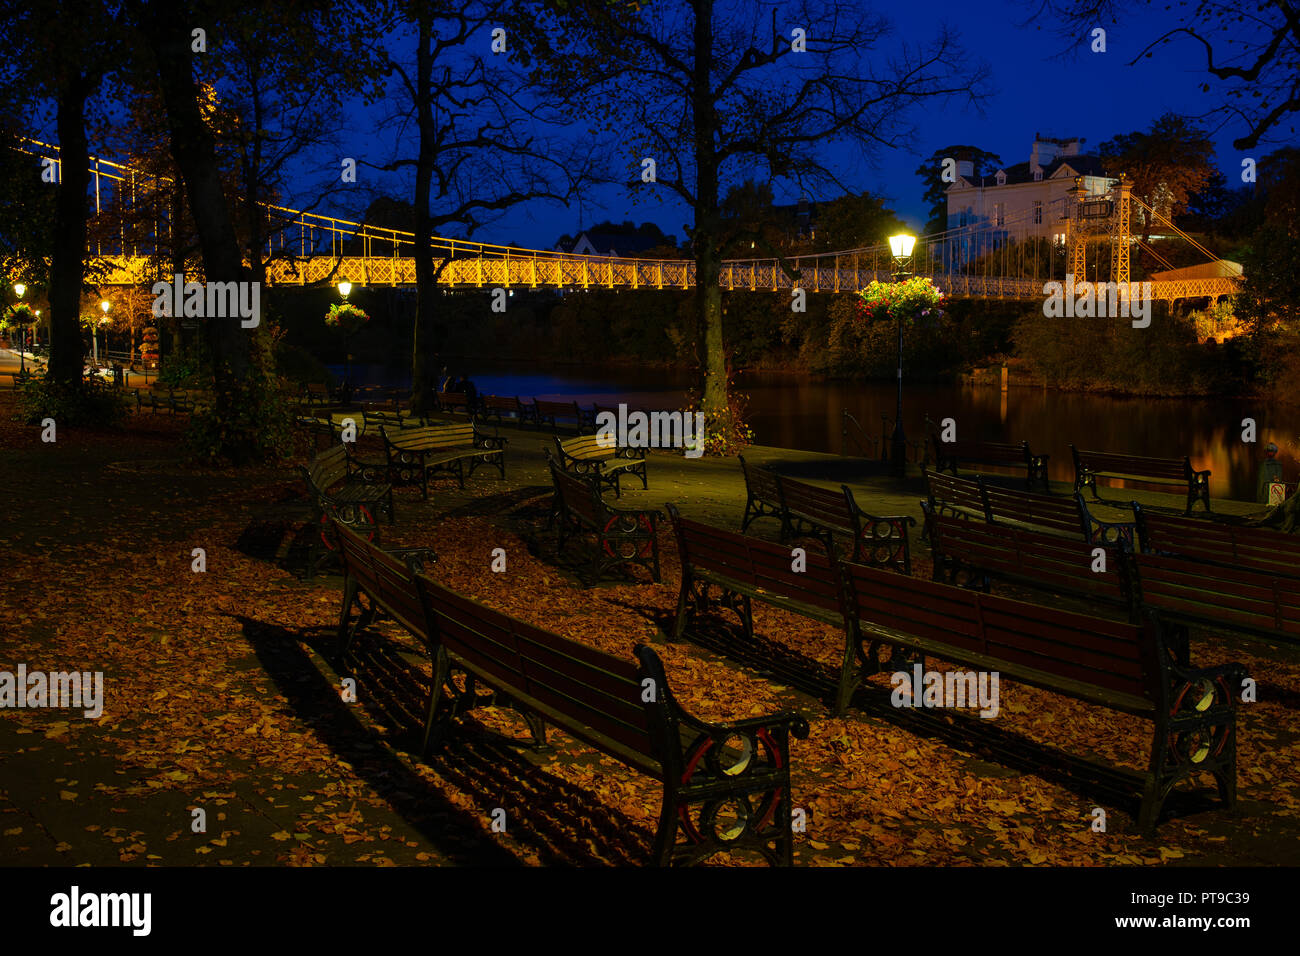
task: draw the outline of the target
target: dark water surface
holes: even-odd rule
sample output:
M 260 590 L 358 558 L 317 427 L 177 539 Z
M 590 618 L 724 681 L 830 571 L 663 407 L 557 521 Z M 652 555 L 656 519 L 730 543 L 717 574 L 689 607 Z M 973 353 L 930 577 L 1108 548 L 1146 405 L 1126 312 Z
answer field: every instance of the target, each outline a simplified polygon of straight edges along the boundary
M 1211 496 L 1254 500 L 1258 464 L 1268 441 L 1277 442 L 1288 481 L 1300 474 L 1294 444 L 1300 435 L 1300 406 L 1275 406 L 1251 401 L 1114 397 L 1013 386 L 1003 393 L 999 388 L 905 383 L 903 421 L 908 438 L 922 438 L 924 417 L 956 419 L 958 438 L 1028 442 L 1033 451 L 1050 454 L 1049 475 L 1055 480 L 1073 480 L 1069 446 L 1122 453 L 1174 457 L 1190 455 L 1194 468 L 1212 470 Z M 759 444 L 822 452 L 860 454 L 854 442 L 843 443 L 841 410 L 846 410 L 874 436 L 881 432 L 881 415 L 893 416 L 897 393 L 890 383 L 822 382 L 800 374 L 754 372 L 737 375 L 736 386 L 749 397 L 749 418 Z M 661 408 L 681 407 L 691 380 L 688 372 L 623 366 L 562 366 L 544 372 L 520 363 L 475 362 L 449 368 L 452 376 L 467 375 L 481 393 L 537 398 Z M 356 382 L 409 386 L 407 370 L 361 365 L 353 369 Z M 1243 443 L 1241 421 L 1250 416 L 1257 424 L 1257 443 Z

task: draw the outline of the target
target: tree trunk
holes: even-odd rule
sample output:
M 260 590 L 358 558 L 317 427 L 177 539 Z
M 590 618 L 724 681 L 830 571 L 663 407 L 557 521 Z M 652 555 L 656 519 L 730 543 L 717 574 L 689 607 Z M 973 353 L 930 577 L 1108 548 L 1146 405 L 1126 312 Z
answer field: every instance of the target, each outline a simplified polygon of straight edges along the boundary
M 695 0 L 694 59 L 692 71 L 692 103 L 697 173 L 694 244 L 697 320 L 698 334 L 702 340 L 703 362 L 702 409 L 710 426 L 720 426 L 728 435 L 731 428 L 723 331 L 722 295 L 719 283 L 720 267 L 719 171 L 716 151 L 717 113 L 710 79 L 711 53 L 713 46 L 713 0 Z
M 51 380 L 72 385 L 81 383 L 84 358 L 80 319 L 80 305 L 88 229 L 86 197 L 89 180 L 89 155 L 84 123 L 85 105 L 93 83 L 78 72 L 59 92 L 57 127 L 60 141 L 61 179 L 56 195 L 50 275 L 50 360 L 47 375 Z
M 411 410 L 422 416 L 434 407 L 438 370 L 434 327 L 437 289 L 430 238 L 430 203 L 437 131 L 432 113 L 432 11 L 426 6 L 420 6 L 418 14 L 417 85 L 418 101 L 416 105 L 419 136 L 419 149 L 416 169 L 414 203 L 414 259 L 416 286 L 416 311 L 413 339 Z

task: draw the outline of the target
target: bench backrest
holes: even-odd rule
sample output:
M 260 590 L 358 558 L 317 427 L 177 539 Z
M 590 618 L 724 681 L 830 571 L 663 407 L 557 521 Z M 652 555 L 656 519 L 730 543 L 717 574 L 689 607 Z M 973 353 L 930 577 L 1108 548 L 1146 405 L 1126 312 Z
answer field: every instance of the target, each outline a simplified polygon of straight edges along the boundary
M 593 477 L 575 475 L 565 471 L 552 459 L 548 459 L 556 493 L 560 496 L 564 510 L 591 526 L 600 527 L 604 523 L 605 508 L 598 488 Z
M 783 598 L 820 609 L 827 619 L 839 620 L 840 610 L 837 576 L 832 561 L 811 550 L 805 556 L 806 570 L 794 572 L 791 548 L 747 536 L 681 517 L 675 506 L 669 504 L 668 509 L 676 534 L 683 567 L 718 574 L 752 588 L 758 588 L 778 599 Z
M 307 470 L 310 481 L 317 491 L 322 492 L 345 479 L 348 475 L 347 450 L 341 445 L 333 445 L 327 449 L 316 453 Z
M 844 489 L 832 490 L 819 487 L 782 476 L 777 476 L 782 500 L 786 509 L 793 515 L 813 522 L 825 528 L 852 536 L 854 532 L 854 525 Z
M 754 500 L 766 502 L 781 507 L 782 503 L 780 481 L 775 473 L 765 468 L 748 464 L 742 456 L 738 456 L 745 482 L 748 496 Z
M 600 748 L 616 751 L 623 759 L 656 773 L 659 766 L 648 711 L 642 700 L 641 670 L 637 665 L 485 607 L 435 582 L 425 574 L 417 574 L 416 579 L 434 645 L 439 645 L 488 683 L 529 705 L 538 705 L 539 716 Z
M 1282 532 L 1238 526 L 1152 512 L 1137 505 L 1135 509 L 1142 551 L 1179 556 L 1187 559 L 1243 568 L 1288 577 L 1300 577 L 1300 537 Z
M 385 430 L 383 433 L 386 444 L 400 450 L 428 451 L 472 445 L 475 438 L 475 429 L 472 423 L 452 424 L 401 429 L 396 441 Z
M 1030 457 L 1027 442 L 1007 443 L 977 440 L 960 440 L 949 442 L 942 441 L 938 429 L 932 425 L 931 430 L 931 440 L 937 457 L 988 463 L 1028 464 Z
M 518 397 L 489 395 L 483 397 L 482 401 L 485 408 L 490 409 L 496 409 L 519 412 L 522 406 Z
M 339 555 L 345 577 L 353 579 L 359 588 L 417 638 L 427 642 L 428 638 L 425 612 L 414 581 L 414 574 L 409 567 L 371 542 L 359 536 L 336 520 L 330 519 L 339 545 Z
M 931 527 L 936 555 L 941 555 L 990 574 L 1054 592 L 1079 596 L 1124 608 L 1132 608 L 1127 568 L 1122 552 L 1113 548 L 1103 549 L 1104 570 L 1092 570 L 1099 564 L 1093 546 L 1076 537 L 1071 539 L 1050 534 L 962 519 L 946 515 L 935 515 Z
M 1251 631 L 1282 634 L 1294 638 L 1300 637 L 1300 580 L 1247 569 L 1204 564 L 1175 557 L 1139 553 L 1134 556 L 1142 602 L 1146 606 L 1171 615 L 1217 622 Z
M 1088 471 L 1097 474 L 1112 474 L 1142 476 L 1171 480 L 1187 479 L 1192 471 L 1188 458 L 1161 458 L 1082 450 L 1070 445 L 1077 472 Z
M 585 460 L 607 458 L 613 456 L 617 450 L 617 446 L 613 444 L 602 444 L 600 436 L 596 435 L 585 435 L 566 439 L 555 438 L 556 446 L 563 455 L 576 459 Z
M 576 401 L 566 402 L 557 402 L 534 399 L 534 407 L 538 415 L 549 417 L 570 417 L 577 418 L 579 414 L 578 406 Z
M 987 506 L 986 516 L 990 521 L 1006 520 L 1047 528 L 1059 533 L 1087 540 L 1088 532 L 1077 499 L 1012 490 L 981 483 Z
M 950 661 L 1003 671 L 1015 680 L 1050 687 L 1083 699 L 1105 696 L 1121 709 L 1144 710 L 1135 703 L 1143 699 L 1159 706 L 1164 696 L 1163 667 L 1154 623 L 1135 624 L 1104 620 L 918 579 L 847 562 L 841 563 L 845 617 L 863 632 L 875 633 L 891 643 L 908 644 L 908 637 L 922 638 L 931 645 L 913 645 L 938 655 Z
M 980 482 L 974 480 L 949 476 L 939 472 L 933 472 L 923 469 L 931 506 L 942 503 L 952 507 L 976 512 L 986 516 L 986 504 Z

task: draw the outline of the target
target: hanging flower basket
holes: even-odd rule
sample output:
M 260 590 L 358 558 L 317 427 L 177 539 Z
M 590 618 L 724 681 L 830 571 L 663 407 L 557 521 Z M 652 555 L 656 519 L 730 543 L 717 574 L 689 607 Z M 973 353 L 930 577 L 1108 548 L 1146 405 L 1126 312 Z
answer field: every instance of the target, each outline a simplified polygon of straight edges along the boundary
M 862 290 L 856 312 L 856 319 L 862 323 L 882 319 L 896 319 L 914 322 L 920 319 L 936 320 L 942 316 L 946 298 L 929 276 L 914 276 L 902 281 L 885 283 L 874 281 Z
M 347 335 L 356 334 L 369 320 L 368 314 L 358 307 L 349 303 L 338 303 L 331 306 L 325 317 L 325 322 L 327 326 L 340 328 Z

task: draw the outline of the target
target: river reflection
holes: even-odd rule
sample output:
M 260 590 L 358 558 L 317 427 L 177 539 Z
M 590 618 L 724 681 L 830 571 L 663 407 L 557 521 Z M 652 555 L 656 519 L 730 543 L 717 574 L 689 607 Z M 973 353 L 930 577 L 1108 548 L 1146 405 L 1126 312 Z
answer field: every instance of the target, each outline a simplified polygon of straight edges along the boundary
M 1300 472 L 1293 444 L 1300 432 L 1300 407 L 1233 400 L 1161 399 L 1114 397 L 1013 386 L 1008 388 L 915 384 L 904 384 L 904 424 L 908 438 L 922 439 L 924 418 L 955 418 L 958 438 L 1029 442 L 1032 451 L 1050 454 L 1049 475 L 1056 480 L 1074 479 L 1069 446 L 1123 453 L 1174 457 L 1189 453 L 1194 468 L 1212 470 L 1211 496 L 1254 500 L 1258 464 L 1268 441 L 1277 442 L 1288 481 Z M 893 416 L 897 391 L 888 383 L 819 382 L 802 375 L 756 372 L 737 375 L 736 384 L 749 398 L 750 420 L 759 444 L 834 453 L 858 453 L 852 442 L 842 449 L 841 410 L 846 408 L 872 435 L 880 435 L 882 415 Z M 542 374 L 522 365 L 477 362 L 448 370 L 455 375 L 467 374 L 481 393 L 616 404 L 620 401 L 652 408 L 680 407 L 690 381 L 688 373 L 644 368 L 569 366 Z M 354 369 L 356 380 L 397 385 L 409 385 L 409 376 L 400 371 L 369 367 Z M 1248 416 L 1256 421 L 1257 443 L 1243 444 L 1241 421 Z

